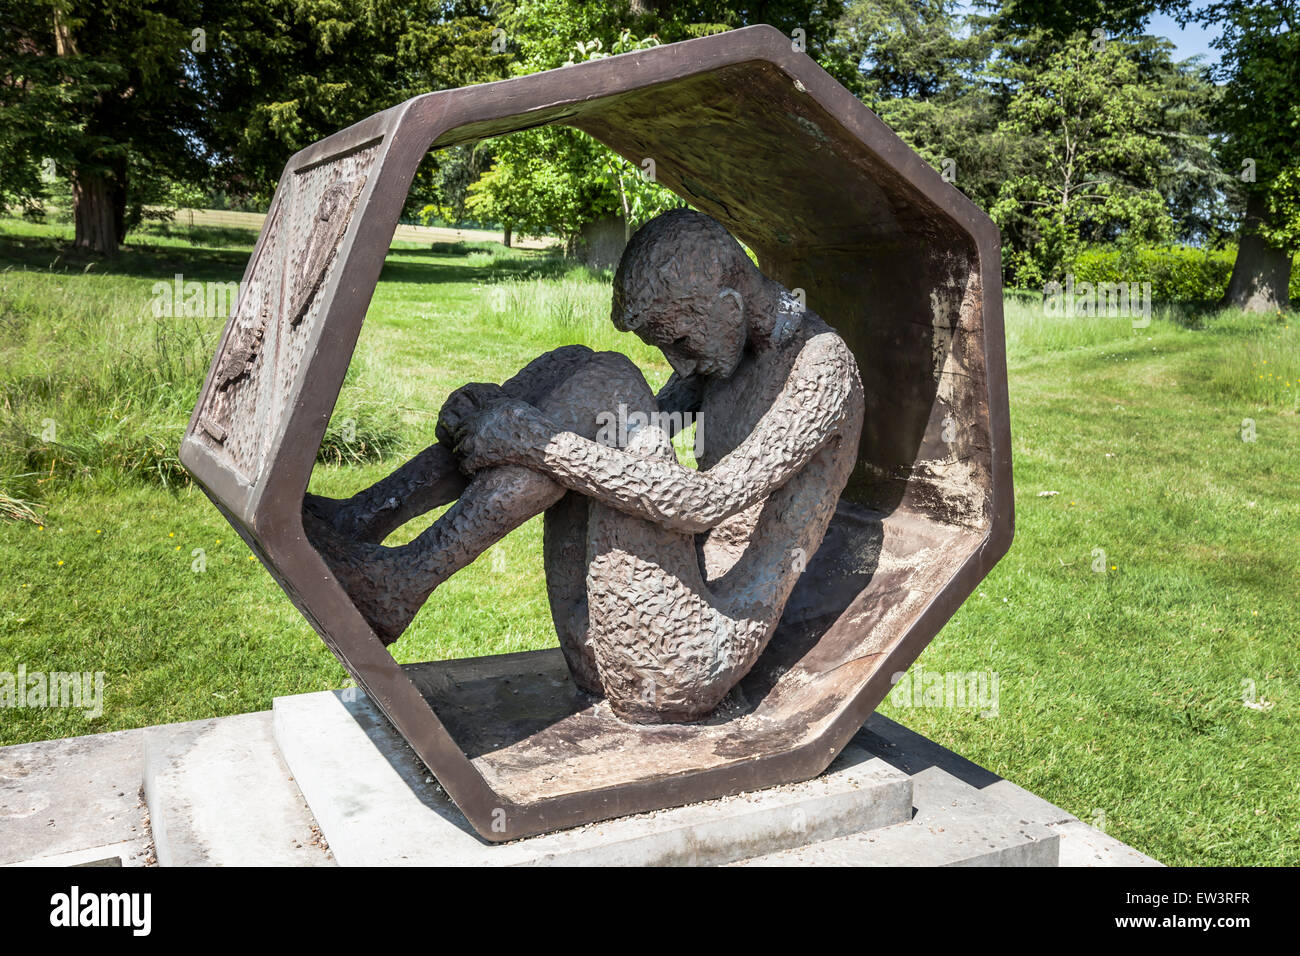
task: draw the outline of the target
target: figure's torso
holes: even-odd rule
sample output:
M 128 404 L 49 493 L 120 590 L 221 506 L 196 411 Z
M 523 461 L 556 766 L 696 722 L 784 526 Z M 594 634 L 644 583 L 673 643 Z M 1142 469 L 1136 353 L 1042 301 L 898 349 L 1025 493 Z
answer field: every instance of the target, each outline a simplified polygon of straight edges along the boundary
M 855 463 L 862 411 L 861 386 L 851 390 L 843 422 L 807 465 L 765 499 L 736 514 L 699 537 L 701 567 L 707 581 L 716 581 L 744 558 L 749 574 L 760 564 L 793 583 L 820 541 L 824 523 L 814 518 L 832 511 Z M 787 345 L 757 353 L 748 351 L 730 379 L 709 381 L 703 396 L 697 426 L 703 433 L 697 440 L 699 469 L 708 470 L 741 444 L 753 431 L 781 393 L 802 350 L 814 336 L 835 335 L 838 346 L 847 349 L 829 326 L 812 313 L 806 313 L 803 325 Z M 799 549 L 807 552 L 799 559 L 782 563 L 782 558 Z M 808 521 L 823 525 L 821 530 L 807 528 Z

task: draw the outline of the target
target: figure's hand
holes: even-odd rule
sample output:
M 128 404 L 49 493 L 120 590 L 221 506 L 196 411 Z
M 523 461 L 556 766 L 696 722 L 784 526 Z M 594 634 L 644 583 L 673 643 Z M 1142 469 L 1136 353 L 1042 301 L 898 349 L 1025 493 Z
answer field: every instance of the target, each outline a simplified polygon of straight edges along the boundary
M 441 408 L 435 431 L 435 435 L 439 441 L 452 447 L 460 440 L 457 433 L 466 419 L 489 405 L 507 398 L 506 394 L 499 385 L 488 383 L 468 383 L 452 392 Z
M 462 471 L 471 474 L 483 468 L 515 463 L 524 455 L 529 439 L 530 426 L 541 416 L 534 407 L 524 402 L 508 398 L 504 398 L 477 410 L 462 420 L 453 431 L 454 449 Z

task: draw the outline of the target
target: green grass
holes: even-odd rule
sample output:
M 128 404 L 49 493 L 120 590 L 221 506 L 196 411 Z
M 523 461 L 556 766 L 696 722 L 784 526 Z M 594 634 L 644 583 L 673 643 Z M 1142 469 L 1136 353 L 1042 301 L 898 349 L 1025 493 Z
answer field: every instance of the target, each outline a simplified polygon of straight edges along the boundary
M 882 710 L 1167 863 L 1300 863 L 1300 795 L 1290 778 L 1297 751 L 1296 583 L 1300 570 L 1300 506 L 1296 505 L 1300 347 L 1294 315 L 1261 317 L 1162 307 L 1149 328 L 1133 329 L 1129 318 L 1051 318 L 1038 305 L 1008 301 L 1007 316 L 1018 533 L 1011 551 L 920 658 L 926 672 L 997 671 L 1001 685 L 997 717 L 951 708 L 907 708 L 888 700 Z M 263 709 L 274 696 L 342 686 L 347 676 L 219 514 L 174 466 L 176 449 L 222 319 L 158 320 L 149 309 L 152 283 L 173 275 L 224 281 L 239 279 L 254 236 L 157 225 L 136 237 L 112 266 L 65 252 L 66 231 L 0 220 L 0 671 L 106 671 L 106 708 L 97 720 L 63 708 L 0 710 L 0 744 Z M 669 373 L 660 356 L 608 325 L 608 275 L 594 275 L 546 255 L 461 243 L 392 250 L 311 485 L 319 493 L 342 495 L 373 481 L 430 441 L 442 398 L 465 380 L 498 381 L 547 348 L 571 342 L 626 350 L 657 386 Z M 394 650 L 403 662 L 543 647 L 554 643 L 542 578 L 540 522 L 533 520 L 442 587 Z M 432 516 L 401 530 L 408 539 Z
M 1300 427 L 1292 388 L 1259 388 L 1254 365 L 1264 360 L 1294 374 L 1300 351 L 1293 317 L 1252 317 L 1234 313 L 1170 314 L 1137 331 L 1126 318 L 1048 319 L 1030 305 L 1007 303 L 1017 534 L 1013 549 L 920 657 L 929 672 L 994 670 L 1000 678 L 999 716 L 981 719 L 974 710 L 907 708 L 889 700 L 882 710 L 1008 777 L 1164 862 L 1187 864 L 1297 863 L 1300 802 L 1289 771 L 1298 747 L 1295 582 L 1300 571 L 1300 513 L 1295 496 Z M 1243 441 L 1242 421 L 1255 421 L 1255 441 Z

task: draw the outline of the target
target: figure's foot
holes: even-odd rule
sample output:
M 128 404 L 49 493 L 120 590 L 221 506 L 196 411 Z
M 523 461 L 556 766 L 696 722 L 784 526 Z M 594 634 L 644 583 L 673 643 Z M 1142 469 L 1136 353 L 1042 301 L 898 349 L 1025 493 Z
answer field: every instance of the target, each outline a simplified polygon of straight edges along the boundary
M 304 514 L 310 514 L 347 539 L 379 545 L 389 532 L 390 519 L 388 513 L 396 510 L 400 505 L 395 497 L 377 506 L 372 505 L 367 509 L 357 508 L 356 499 L 333 499 L 306 493 L 303 503 Z
M 368 542 L 350 539 L 304 504 L 303 526 L 308 538 L 359 611 L 384 644 L 390 644 L 397 640 L 409 625 L 427 598 L 427 593 L 413 594 L 410 587 L 402 587 L 406 580 L 397 566 L 397 550 Z
M 304 497 L 303 506 L 304 512 L 325 523 L 336 527 L 336 519 L 346 504 L 346 500 L 329 498 L 308 493 Z

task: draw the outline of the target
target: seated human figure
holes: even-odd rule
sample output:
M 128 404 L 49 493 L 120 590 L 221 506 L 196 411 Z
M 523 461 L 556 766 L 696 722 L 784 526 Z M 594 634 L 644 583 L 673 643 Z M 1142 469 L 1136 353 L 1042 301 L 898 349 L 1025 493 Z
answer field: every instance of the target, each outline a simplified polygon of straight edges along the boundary
M 837 333 L 778 283 L 764 276 L 720 223 L 702 214 L 679 208 L 650 221 L 632 237 L 614 279 L 612 322 L 662 350 L 674 373 L 657 396 L 627 357 L 570 345 L 542 355 L 502 385 L 471 383 L 452 393 L 440 412 L 436 443 L 393 474 L 345 502 L 308 496 L 303 519 L 309 536 L 381 640 L 396 640 L 434 589 L 525 520 L 544 512 L 544 559 L 551 610 L 563 652 L 578 686 L 607 698 L 617 716 L 639 722 L 691 721 L 709 714 L 748 672 L 770 639 L 797 578 L 819 546 L 855 462 L 863 414 L 862 388 L 852 353 Z M 690 412 L 704 433 L 696 470 L 678 463 L 667 431 Z M 387 548 L 380 542 L 408 519 L 454 500 L 454 505 L 408 545 Z M 619 411 L 628 417 L 623 448 L 601 426 Z

